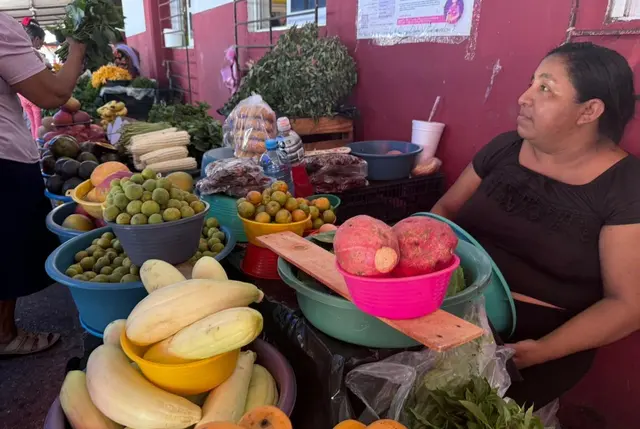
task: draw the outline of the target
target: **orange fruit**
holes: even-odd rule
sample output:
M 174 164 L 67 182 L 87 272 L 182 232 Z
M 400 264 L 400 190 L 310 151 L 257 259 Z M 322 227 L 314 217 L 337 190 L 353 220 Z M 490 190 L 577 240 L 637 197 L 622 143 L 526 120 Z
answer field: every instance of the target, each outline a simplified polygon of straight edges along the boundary
M 307 231 L 313 229 L 313 222 L 310 217 L 306 222 L 305 227 L 305 231 Z
M 280 206 L 284 206 L 287 202 L 288 199 L 285 193 L 281 191 L 276 191 L 271 194 L 271 201 L 276 201 Z
M 316 218 L 318 219 L 313 220 L 313 229 L 318 229 L 322 227 L 325 223 L 324 222 L 321 218 Z
M 308 217 L 306 213 L 303 211 L 299 209 L 297 209 L 292 212 L 292 218 L 293 222 L 299 222 L 304 220 Z
M 247 195 L 246 197 L 247 201 L 248 201 L 257 206 L 258 205 L 262 203 L 263 197 L 261 193 L 257 191 L 250 191 Z
M 301 203 L 300 205 L 299 203 L 298 209 L 302 210 L 303 211 L 308 215 L 310 213 L 310 209 L 309 205 L 305 203 Z
M 336 217 L 333 211 L 331 210 L 327 210 L 322 213 L 323 222 L 331 224 L 335 223 L 336 219 Z
M 285 209 L 281 209 L 276 213 L 275 220 L 276 223 L 281 224 L 291 223 L 292 221 L 292 217 L 291 213 L 287 210 Z
M 300 197 L 295 199 L 297 200 L 295 201 L 297 201 L 299 205 L 304 204 L 306 203 L 305 199 Z
M 271 217 L 268 213 L 264 212 L 258 212 L 255 217 L 255 221 L 261 223 L 270 223 L 271 221 Z
M 276 215 L 281 208 L 281 206 L 278 202 L 274 201 L 270 201 L 266 206 L 266 213 L 270 215 L 271 216 L 276 216 Z
M 314 199 L 315 205 L 320 211 L 322 211 L 329 210 L 331 206 L 330 202 L 326 197 L 322 197 L 315 200 Z
M 244 201 L 238 205 L 238 212 L 240 216 L 246 219 L 251 219 L 254 217 L 255 213 L 255 206 L 249 202 L 248 201 Z
M 310 206 L 312 207 L 309 207 L 311 218 L 315 220 L 316 219 L 320 216 L 320 212 L 318 208 L 314 206 Z
M 298 202 L 293 198 L 288 198 L 284 206 L 285 209 L 291 212 L 292 212 L 298 209 Z
M 319 228 L 319 232 L 325 232 L 334 231 L 338 229 L 335 225 L 328 223 L 326 223 Z
M 275 191 L 280 191 L 284 193 L 288 192 L 288 184 L 282 181 L 276 181 L 271 185 L 271 189 Z

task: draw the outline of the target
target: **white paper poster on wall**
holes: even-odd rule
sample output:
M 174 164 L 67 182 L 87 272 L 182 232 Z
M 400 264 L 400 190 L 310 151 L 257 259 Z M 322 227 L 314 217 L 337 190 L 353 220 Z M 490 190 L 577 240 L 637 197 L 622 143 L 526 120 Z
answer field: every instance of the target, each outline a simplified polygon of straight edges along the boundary
M 380 39 L 395 40 L 399 43 L 403 39 L 420 39 L 425 40 L 452 37 L 470 37 L 473 19 L 474 3 L 481 0 L 358 0 L 357 39 Z
M 132 36 L 146 32 L 144 1 L 142 0 L 122 0 L 122 4 L 123 14 L 125 18 L 125 36 Z

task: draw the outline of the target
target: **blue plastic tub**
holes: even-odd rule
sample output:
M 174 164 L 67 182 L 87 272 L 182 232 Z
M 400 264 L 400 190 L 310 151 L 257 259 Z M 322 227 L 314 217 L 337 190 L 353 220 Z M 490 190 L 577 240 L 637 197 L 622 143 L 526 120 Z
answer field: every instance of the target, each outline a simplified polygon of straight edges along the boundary
M 103 233 L 112 231 L 111 227 L 104 227 L 80 235 L 69 240 L 59 246 L 48 258 L 45 265 L 48 275 L 55 281 L 68 287 L 78 310 L 80 318 L 90 333 L 102 333 L 107 325 L 115 319 L 126 319 L 131 311 L 139 301 L 148 294 L 141 282 L 119 283 L 97 283 L 75 280 L 65 275 L 64 271 L 75 262 L 74 257 L 76 253 L 89 247 L 94 239 L 100 237 Z
M 439 220 L 448 224 L 454 231 L 457 235 L 459 239 L 470 243 L 486 255 L 492 266 L 492 275 L 491 280 L 484 293 L 486 306 L 487 314 L 496 331 L 505 336 L 505 339 L 512 335 L 515 330 L 516 324 L 516 311 L 510 289 L 500 270 L 485 250 L 469 233 L 453 222 L 447 219 L 432 213 L 423 212 L 412 215 L 415 216 L 427 216 Z
M 61 243 L 68 241 L 68 240 L 84 233 L 85 232 L 63 227 L 61 226 L 65 219 L 65 218 L 74 213 L 77 205 L 76 203 L 72 201 L 58 206 L 49 213 L 46 218 L 46 225 L 49 230 L 58 236 Z
M 221 225 L 228 227 L 232 232 L 235 239 L 239 242 L 244 243 L 248 242 L 244 229 L 243 224 L 237 213 L 237 207 L 236 203 L 237 199 L 223 194 L 214 194 L 212 195 L 200 195 L 201 199 L 209 204 L 210 208 L 206 218 L 215 217 Z
M 217 160 L 232 158 L 234 157 L 234 149 L 230 147 L 224 147 L 220 148 L 212 149 L 204 153 L 201 164 L 201 169 L 200 176 L 201 178 L 206 176 L 206 166 L 211 163 Z
M 53 194 L 49 192 L 49 191 L 45 189 L 44 194 L 50 201 L 53 209 L 60 205 L 72 201 L 72 198 L 70 197 L 59 195 Z
M 222 225 L 218 228 L 225 234 L 225 245 L 224 249 L 215 256 L 215 259 L 220 262 L 221 261 L 228 256 L 235 247 L 236 243 L 236 240 L 234 232 L 231 229 L 224 225 Z
M 403 179 L 409 177 L 419 154 L 423 151 L 422 147 L 412 143 L 396 141 L 381 141 L 369 141 L 352 143 L 347 145 L 351 150 L 351 154 L 367 161 L 368 167 L 367 179 L 381 181 L 386 181 Z M 402 152 L 399 154 L 387 154 L 391 151 L 397 151 Z

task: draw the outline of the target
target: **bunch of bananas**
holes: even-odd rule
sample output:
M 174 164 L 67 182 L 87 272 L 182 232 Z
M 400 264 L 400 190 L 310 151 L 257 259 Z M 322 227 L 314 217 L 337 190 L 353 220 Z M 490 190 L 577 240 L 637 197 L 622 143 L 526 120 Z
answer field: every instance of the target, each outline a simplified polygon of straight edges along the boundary
M 97 109 L 97 113 L 101 118 L 101 124 L 105 129 L 110 123 L 114 121 L 116 117 L 125 117 L 128 113 L 126 106 L 123 102 L 110 101 L 101 107 Z

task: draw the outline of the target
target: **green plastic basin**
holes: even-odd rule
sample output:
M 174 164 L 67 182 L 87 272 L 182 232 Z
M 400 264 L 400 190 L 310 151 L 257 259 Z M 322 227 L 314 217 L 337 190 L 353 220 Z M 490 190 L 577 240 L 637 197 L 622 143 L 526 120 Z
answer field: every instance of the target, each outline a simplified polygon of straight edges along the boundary
M 348 300 L 330 293 L 328 289 L 318 283 L 310 281 L 301 281 L 296 275 L 298 270 L 280 257 L 278 263 L 278 272 L 285 283 L 296 290 L 297 298 L 301 311 L 314 327 L 332 337 L 353 344 L 375 348 L 404 348 L 419 345 L 416 341 L 396 330 L 374 317 L 364 313 Z M 466 241 L 460 241 L 456 249 L 456 253 L 460 259 L 468 287 L 458 295 L 445 299 L 442 309 L 459 316 L 463 315 L 468 305 L 481 295 L 491 280 L 491 262 L 485 254 Z

